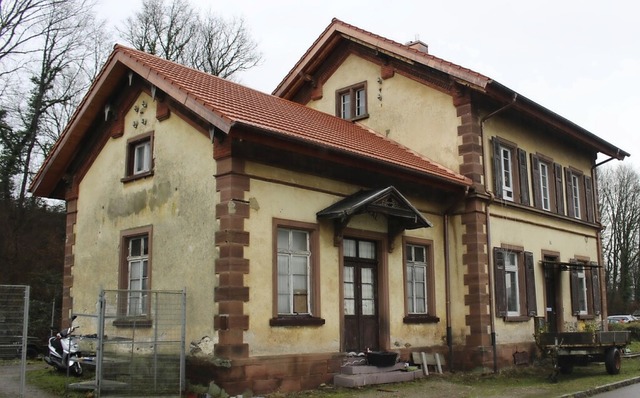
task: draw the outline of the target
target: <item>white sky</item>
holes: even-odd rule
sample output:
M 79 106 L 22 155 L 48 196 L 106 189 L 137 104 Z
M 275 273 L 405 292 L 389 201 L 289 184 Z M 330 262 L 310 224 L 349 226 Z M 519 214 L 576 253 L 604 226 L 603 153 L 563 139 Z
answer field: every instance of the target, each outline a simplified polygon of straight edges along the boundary
M 631 154 L 630 162 L 640 166 L 640 59 L 640 3 L 635 0 L 407 0 L 220 0 L 190 0 L 197 7 L 227 17 L 243 17 L 265 59 L 261 65 L 237 77 L 238 82 L 269 94 L 334 18 L 401 43 L 417 39 L 427 43 L 431 54 L 486 75 L 599 136 Z M 141 7 L 142 0 L 99 0 L 98 15 L 107 18 L 114 28 Z

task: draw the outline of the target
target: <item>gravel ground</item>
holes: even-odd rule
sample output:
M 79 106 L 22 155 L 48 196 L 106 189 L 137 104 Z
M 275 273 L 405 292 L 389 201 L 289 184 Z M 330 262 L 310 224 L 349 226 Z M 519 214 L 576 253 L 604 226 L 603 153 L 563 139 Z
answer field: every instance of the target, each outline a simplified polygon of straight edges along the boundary
M 20 397 L 20 375 L 21 367 L 19 361 L 8 361 L 0 363 L 0 398 L 11 398 Z M 25 386 L 24 397 L 52 398 L 56 398 L 56 397 L 27 384 Z M 41 364 L 31 364 L 27 365 L 27 370 L 42 368 L 48 366 L 43 363 Z

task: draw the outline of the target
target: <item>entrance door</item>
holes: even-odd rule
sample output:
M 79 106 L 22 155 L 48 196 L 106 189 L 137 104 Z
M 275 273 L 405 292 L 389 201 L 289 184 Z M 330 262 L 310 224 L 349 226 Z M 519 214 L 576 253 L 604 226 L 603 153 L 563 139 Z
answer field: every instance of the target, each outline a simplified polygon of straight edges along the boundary
M 344 312 L 344 350 L 348 352 L 363 352 L 367 349 L 379 350 L 378 305 L 377 294 L 377 254 L 375 242 L 351 239 L 344 239 L 344 268 L 343 272 Z
M 547 325 L 547 331 L 554 333 L 559 331 L 558 328 L 559 321 L 558 320 L 559 313 L 557 305 L 558 289 L 558 283 L 559 271 L 557 267 L 546 262 L 556 262 L 558 258 L 549 256 L 544 256 L 544 263 L 545 289 L 546 302 L 545 317 Z

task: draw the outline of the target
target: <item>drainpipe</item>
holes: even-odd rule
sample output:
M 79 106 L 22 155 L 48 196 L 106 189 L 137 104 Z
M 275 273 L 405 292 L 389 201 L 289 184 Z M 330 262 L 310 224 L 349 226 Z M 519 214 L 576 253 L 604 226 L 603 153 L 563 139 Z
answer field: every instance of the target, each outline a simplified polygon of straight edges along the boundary
M 601 229 L 597 231 L 596 241 L 598 252 L 598 263 L 602 266 L 598 269 L 600 285 L 601 309 L 600 318 L 601 316 L 601 323 L 604 331 L 608 331 L 608 323 L 603 321 L 607 319 L 607 307 L 608 301 L 605 276 L 603 270 L 604 259 L 602 249 L 602 238 Z M 600 166 L 612 160 L 616 159 L 616 157 L 610 157 L 607 159 L 595 164 L 591 168 L 591 173 L 593 184 L 593 193 L 594 198 L 598 198 L 598 180 L 596 177 L 595 169 Z M 598 212 L 594 212 L 594 217 L 598 217 Z M 600 222 L 599 218 L 597 221 Z
M 469 189 L 470 188 L 466 187 L 463 195 L 460 199 L 453 202 L 445 211 L 443 215 L 444 229 L 443 227 L 444 243 L 444 255 L 445 277 L 445 290 L 446 312 L 446 337 L 448 349 L 448 361 L 450 368 L 453 368 L 453 349 L 452 326 L 451 301 L 451 290 L 450 251 L 449 228 L 449 217 L 454 207 L 458 204 L 468 195 Z
M 493 370 L 496 374 L 498 370 L 497 365 L 497 348 L 494 306 L 495 296 L 494 286 L 495 286 L 493 273 L 491 265 L 493 261 L 492 256 L 490 226 L 490 205 L 493 201 L 494 195 L 490 189 L 487 179 L 487 161 L 490 157 L 486 157 L 486 149 L 484 135 L 484 125 L 485 121 L 508 109 L 514 105 L 517 99 L 518 94 L 514 92 L 512 101 L 506 105 L 494 111 L 483 117 L 480 121 L 480 127 L 483 161 L 483 171 L 485 191 L 489 193 L 491 199 L 487 202 L 485 210 L 487 243 L 488 275 L 490 296 L 489 297 L 490 301 L 489 305 L 490 317 L 491 341 L 493 356 Z

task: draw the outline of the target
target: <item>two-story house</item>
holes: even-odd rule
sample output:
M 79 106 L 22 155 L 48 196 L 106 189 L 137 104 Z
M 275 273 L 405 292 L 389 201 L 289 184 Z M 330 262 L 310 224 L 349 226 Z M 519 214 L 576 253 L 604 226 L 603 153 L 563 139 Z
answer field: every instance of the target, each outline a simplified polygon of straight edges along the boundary
M 412 351 L 441 352 L 452 369 L 497 368 L 512 364 L 515 351 L 534 353 L 535 317 L 544 318 L 550 330 L 563 330 L 586 321 L 601 321 L 606 309 L 601 261 L 600 228 L 595 207 L 597 154 L 621 160 L 629 154 L 490 78 L 430 55 L 422 42 L 400 44 L 334 19 L 270 96 L 266 94 L 118 45 L 38 173 L 31 188 L 36 195 L 67 200 L 64 313 L 91 313 L 100 288 L 157 290 L 187 288 L 186 334 L 189 341 L 208 336 L 215 342 L 207 357 L 229 359 L 230 368 L 201 360 L 191 362 L 230 393 L 300 390 L 330 381 L 347 352 L 394 349 L 406 360 Z M 131 296 L 120 308 L 122 318 L 146 316 L 153 324 L 153 311 L 141 305 L 141 298 Z

